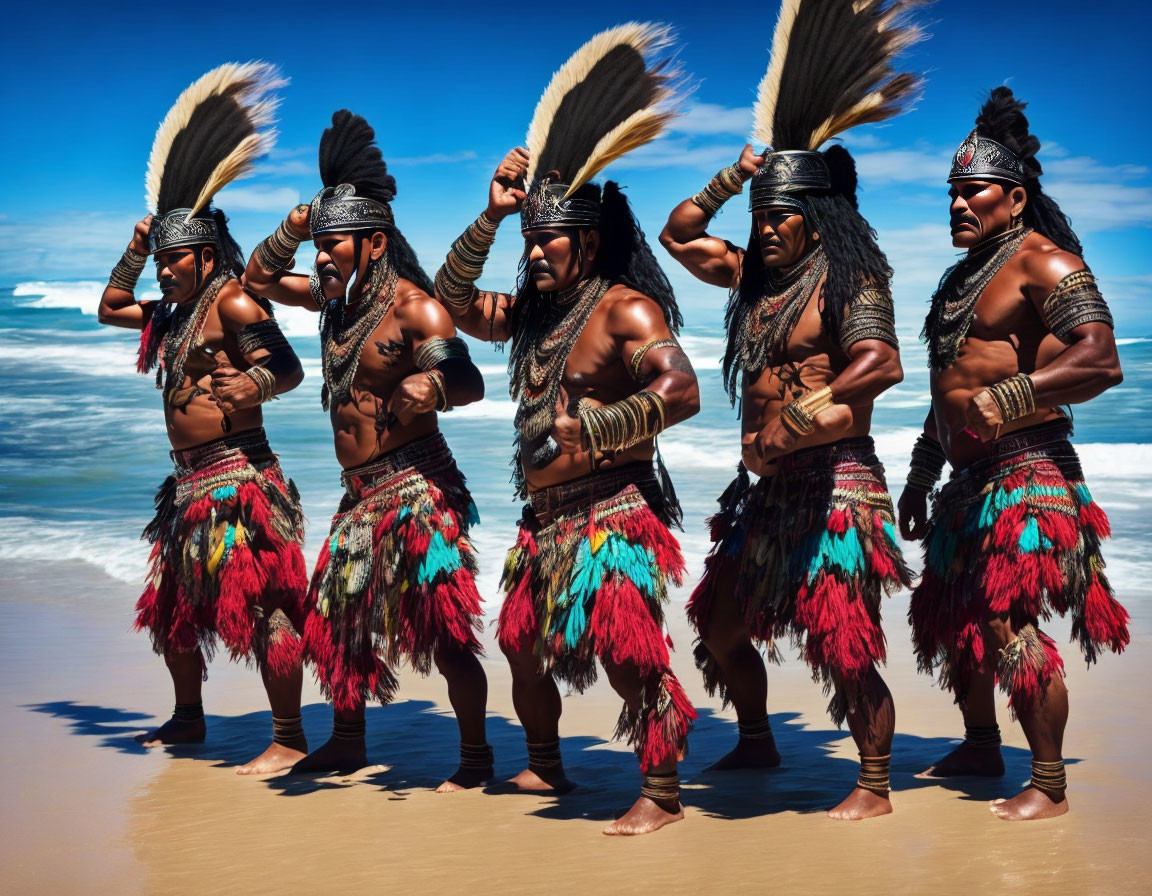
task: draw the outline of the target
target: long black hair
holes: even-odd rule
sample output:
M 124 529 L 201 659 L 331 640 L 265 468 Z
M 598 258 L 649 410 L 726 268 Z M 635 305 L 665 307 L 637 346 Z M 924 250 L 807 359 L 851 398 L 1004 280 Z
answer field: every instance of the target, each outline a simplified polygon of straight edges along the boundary
M 684 323 L 671 283 L 660 266 L 626 198 L 615 181 L 607 181 L 602 190 L 595 184 L 583 185 L 580 195 L 601 200 L 600 241 L 596 259 L 596 273 L 614 283 L 621 283 L 655 301 L 660 308 L 667 324 L 676 334 Z M 551 299 L 538 290 L 529 274 L 526 250 L 519 263 L 516 287 L 516 298 L 508 318 L 512 336 L 509 351 L 509 371 L 514 372 L 533 346 L 555 323 Z M 583 251 L 577 228 L 571 229 L 573 251 L 579 253 Z M 584 260 L 578 256 L 577 264 Z
M 1018 156 L 1024 164 L 1026 180 L 1023 186 L 1027 194 L 1027 202 L 1022 216 L 1024 224 L 1046 237 L 1063 250 L 1082 257 L 1083 249 L 1067 217 L 1052 198 L 1042 190 L 1039 179 L 1043 172 L 1042 167 L 1036 156 L 1041 146 L 1040 140 L 1030 133 L 1028 121 L 1023 111 L 1028 104 L 1017 99 L 1010 88 L 1002 86 L 992 90 L 989 97 L 982 107 L 976 121 L 976 132 L 1000 143 Z
M 817 233 L 828 262 L 828 271 L 820 302 L 820 315 L 825 332 L 839 334 L 849 304 L 866 285 L 887 290 L 892 276 L 892 269 L 876 241 L 876 232 L 859 212 L 857 197 L 858 180 L 854 161 L 848 151 L 839 145 L 833 145 L 822 153 L 831 175 L 831 187 L 829 191 L 804 194 L 803 200 L 808 210 L 804 224 L 809 233 Z M 756 225 L 753 219 L 748 245 L 742 262 L 740 283 L 732 292 L 725 313 L 727 344 L 723 362 L 724 383 L 733 404 L 740 385 L 741 372 L 737 364 L 738 341 L 752 311 L 766 291 L 766 274 Z

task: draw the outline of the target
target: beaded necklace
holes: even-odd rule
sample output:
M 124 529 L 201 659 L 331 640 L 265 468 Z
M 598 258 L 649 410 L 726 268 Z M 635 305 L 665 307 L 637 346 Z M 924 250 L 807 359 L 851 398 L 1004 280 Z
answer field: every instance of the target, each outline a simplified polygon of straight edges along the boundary
M 1015 253 L 1032 230 L 1021 226 L 1017 226 L 972 248 L 967 255 L 946 272 L 935 294 L 921 334 L 927 343 L 930 369 L 940 371 L 952 366 L 958 358 L 960 346 L 966 338 L 974 315 L 975 305 L 989 283 Z
M 191 309 L 187 311 L 182 307 L 176 310 L 171 323 L 163 337 L 162 349 L 163 361 L 157 372 L 157 389 L 163 389 L 166 396 L 183 386 L 186 362 L 192 350 L 201 344 L 202 331 L 211 307 L 223 287 L 234 276 L 228 272 L 221 272 L 205 286 Z
M 398 275 L 383 257 L 373 267 L 359 303 L 349 319 L 345 319 L 346 307 L 340 302 L 329 302 L 321 317 L 321 349 L 324 384 L 320 393 L 323 409 L 328 410 L 331 402 L 341 403 L 349 396 L 365 343 L 392 307 L 395 299 Z

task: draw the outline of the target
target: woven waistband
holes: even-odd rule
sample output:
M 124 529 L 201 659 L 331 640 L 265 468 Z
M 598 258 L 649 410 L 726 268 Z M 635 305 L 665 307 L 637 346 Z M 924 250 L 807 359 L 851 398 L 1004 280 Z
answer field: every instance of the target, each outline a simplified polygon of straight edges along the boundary
M 1069 439 L 1072 434 L 1072 426 L 1066 418 L 1026 427 L 987 445 L 989 454 L 958 473 L 979 477 L 1016 459 L 1040 456 L 1047 457 L 1059 464 L 1069 478 L 1081 478 L 1079 471 L 1079 460 Z
M 201 471 L 222 461 L 232 461 L 242 458 L 248 461 L 273 460 L 274 456 L 271 451 L 264 428 L 260 427 L 242 432 L 230 434 L 190 448 L 170 451 L 170 456 L 173 462 L 178 476 L 185 476 Z
M 433 476 L 449 468 L 455 461 L 440 430 L 427 435 L 416 439 L 364 464 L 345 469 L 341 475 L 341 482 L 349 496 L 354 497 L 365 488 L 409 470 L 417 470 L 425 476 Z
M 874 441 L 870 435 L 843 439 L 827 444 L 800 449 L 782 458 L 777 476 L 781 473 L 795 473 L 809 471 L 823 471 L 842 463 L 855 461 L 864 466 L 871 467 L 879 466 L 880 462 L 875 453 Z
M 530 493 L 527 501 L 540 522 L 545 524 L 564 511 L 576 508 L 587 508 L 619 493 L 631 485 L 635 485 L 651 505 L 660 491 L 654 468 L 650 462 L 635 462 L 588 475 L 553 486 L 546 487 Z

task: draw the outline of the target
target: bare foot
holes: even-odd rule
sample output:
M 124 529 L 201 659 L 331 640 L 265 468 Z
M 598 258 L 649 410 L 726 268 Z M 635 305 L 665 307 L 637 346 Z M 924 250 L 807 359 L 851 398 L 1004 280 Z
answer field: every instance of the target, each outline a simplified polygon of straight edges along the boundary
M 999 818 L 1006 820 L 1037 820 L 1057 817 L 1069 812 L 1069 804 L 1065 795 L 1058 802 L 1045 792 L 1033 787 L 1029 787 L 1010 800 L 996 799 L 989 804 L 990 811 Z
M 893 809 L 890 799 L 865 788 L 856 787 L 841 803 L 828 812 L 829 817 L 838 820 L 858 820 L 891 814 Z
M 277 773 L 291 768 L 306 757 L 307 750 L 307 744 L 301 739 L 303 749 L 297 749 L 274 742 L 261 754 L 236 770 L 236 775 L 265 775 Z
M 1000 750 L 983 747 L 974 747 L 966 742 L 962 743 L 936 763 L 915 777 L 920 778 L 941 778 L 965 776 L 1002 777 L 1006 771 Z
M 365 740 L 363 738 L 351 739 L 331 737 L 325 744 L 291 766 L 291 774 L 334 772 L 342 774 L 349 774 L 367 765 Z
M 749 769 L 758 769 L 777 768 L 782 762 L 772 737 L 762 739 L 748 740 L 741 738 L 734 749 L 715 763 L 706 768 L 705 772 Z
M 148 733 L 140 735 L 135 738 L 136 742 L 146 747 L 183 744 L 198 744 L 204 742 L 206 734 L 206 724 L 203 718 L 191 721 L 172 718 L 158 728 Z
M 612 836 L 631 836 L 653 832 L 667 825 L 685 818 L 681 807 L 677 801 L 673 812 L 647 797 L 641 796 L 627 813 L 604 829 L 602 833 Z
M 436 793 L 451 793 L 483 786 L 489 783 L 494 775 L 494 769 L 490 766 L 484 769 L 466 768 L 462 766 L 436 789 Z
M 489 790 L 494 793 L 533 793 L 561 795 L 570 792 L 575 786 L 566 776 L 562 766 L 557 766 L 538 772 L 531 769 L 526 769 L 511 779 L 495 785 Z

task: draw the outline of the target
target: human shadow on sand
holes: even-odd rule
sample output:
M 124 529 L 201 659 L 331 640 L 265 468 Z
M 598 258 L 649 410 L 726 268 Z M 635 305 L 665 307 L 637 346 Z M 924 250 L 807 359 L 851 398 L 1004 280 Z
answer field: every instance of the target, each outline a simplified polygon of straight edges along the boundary
M 736 723 L 704 707 L 689 738 L 690 753 L 680 765 L 684 802 L 713 818 L 742 819 L 779 813 L 825 811 L 838 803 L 854 786 L 858 769 L 857 760 L 832 755 L 850 737 L 846 730 L 808 726 L 797 713 L 777 713 L 770 717 L 783 764 L 774 770 L 707 773 L 706 767 L 728 752 L 737 741 Z M 457 768 L 459 736 L 454 714 L 426 700 L 402 700 L 385 707 L 371 706 L 366 711 L 368 767 L 350 775 L 279 775 L 262 779 L 264 784 L 286 796 L 302 796 L 319 790 L 368 785 L 386 792 L 389 799 L 404 800 L 410 791 L 434 788 Z M 625 745 L 588 734 L 562 737 L 565 768 L 576 789 L 530 811 L 531 815 L 558 820 L 609 820 L 626 810 L 638 795 L 639 776 L 634 757 Z M 914 776 L 948 753 L 960 740 L 923 737 L 897 732 L 893 745 L 892 786 L 895 793 L 934 785 L 957 792 L 966 800 L 987 800 L 1016 793 L 1029 776 L 1029 752 L 1015 747 L 1002 747 L 1007 772 L 1003 778 L 920 779 Z M 244 764 L 267 747 L 272 729 L 269 710 L 234 716 L 207 716 L 208 734 L 204 744 L 152 748 L 228 768 Z M 148 752 L 132 738 L 153 720 L 147 713 L 68 701 L 24 705 L 25 709 L 65 720 L 73 735 L 96 738 L 100 747 L 134 755 Z M 497 781 L 509 778 L 526 766 L 523 728 L 502 716 L 490 713 L 487 720 L 488 741 L 494 748 Z M 329 705 L 317 703 L 302 708 L 304 727 L 314 749 L 330 736 L 332 716 Z

